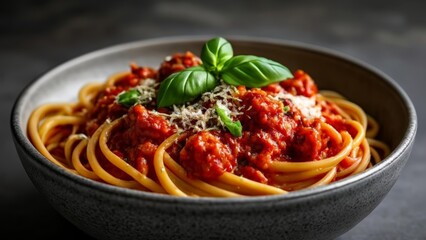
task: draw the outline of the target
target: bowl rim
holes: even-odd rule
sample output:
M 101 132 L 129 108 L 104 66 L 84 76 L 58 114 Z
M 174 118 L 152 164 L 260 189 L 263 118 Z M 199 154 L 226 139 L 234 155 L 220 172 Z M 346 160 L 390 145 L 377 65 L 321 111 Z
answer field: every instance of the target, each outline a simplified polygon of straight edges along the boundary
M 385 160 L 370 168 L 353 176 L 319 187 L 291 192 L 286 194 L 229 198 L 205 197 L 196 198 L 190 197 L 181 197 L 148 192 L 123 188 L 91 180 L 67 171 L 48 160 L 31 144 L 25 132 L 20 126 L 20 114 L 23 110 L 23 104 L 29 99 L 28 95 L 36 84 L 47 79 L 51 76 L 80 63 L 125 50 L 164 44 L 204 42 L 216 35 L 182 35 L 180 36 L 173 36 L 157 37 L 121 43 L 98 49 L 70 59 L 48 69 L 36 77 L 23 88 L 16 98 L 11 111 L 10 124 L 12 135 L 15 141 L 27 155 L 33 157 L 35 163 L 47 169 L 56 175 L 64 177 L 76 184 L 92 189 L 129 199 L 154 201 L 158 203 L 180 203 L 188 205 L 213 204 L 220 206 L 230 204 L 249 206 L 262 202 L 289 201 L 307 197 L 311 198 L 349 187 L 361 181 L 365 181 L 370 177 L 379 173 L 397 161 L 401 155 L 408 151 L 414 141 L 417 129 L 417 116 L 413 103 L 407 94 L 395 80 L 377 68 L 365 62 L 341 52 L 321 46 L 303 42 L 267 37 L 261 37 L 241 35 L 222 35 L 229 41 L 275 45 L 283 47 L 297 49 L 331 57 L 363 69 L 380 78 L 390 86 L 398 95 L 407 109 L 408 115 L 408 126 L 401 141 Z

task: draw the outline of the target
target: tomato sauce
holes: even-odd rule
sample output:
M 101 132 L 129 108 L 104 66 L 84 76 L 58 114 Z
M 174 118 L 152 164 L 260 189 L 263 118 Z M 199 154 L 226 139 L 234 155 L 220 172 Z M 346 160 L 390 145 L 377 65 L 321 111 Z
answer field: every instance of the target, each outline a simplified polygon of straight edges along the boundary
M 190 132 L 187 138 L 175 144 L 166 151 L 187 171 L 190 177 L 205 179 L 214 179 L 226 172 L 231 172 L 262 183 L 271 183 L 270 174 L 268 167 L 272 161 L 285 161 L 298 162 L 319 160 L 336 153 L 339 149 L 326 137 L 321 135 L 319 130 L 320 124 L 318 120 L 307 120 L 296 109 L 293 102 L 288 100 L 281 101 L 272 97 L 279 93 L 288 93 L 301 96 L 311 97 L 318 93 L 317 87 L 309 75 L 301 71 L 296 71 L 293 78 L 261 88 L 248 89 L 243 86 L 238 87 L 239 109 L 243 113 L 233 120 L 239 120 L 243 127 L 242 137 L 235 137 L 225 130 L 217 130 Z M 154 178 L 153 162 L 155 151 L 162 142 L 177 131 L 176 127 L 160 115 L 153 114 L 150 110 L 155 108 L 151 105 L 144 106 L 138 105 L 128 108 L 119 105 L 115 100 L 117 95 L 121 92 L 137 85 L 146 79 L 150 78 L 160 82 L 173 73 L 189 67 L 200 65 L 202 61 L 190 51 L 182 54 L 178 53 L 163 61 L 158 70 L 142 67 L 132 64 L 130 73 L 114 86 L 106 88 L 97 98 L 94 109 L 88 115 L 89 120 L 86 125 L 86 132 L 90 135 L 107 119 L 112 120 L 125 115 L 124 120 L 112 132 L 108 143 L 113 152 L 122 158 L 141 172 Z M 343 129 L 342 118 L 331 105 L 324 104 L 321 108 L 324 120 L 338 129 Z M 115 169 L 115 175 L 121 176 L 120 170 Z M 158 109 L 158 112 L 167 112 L 167 109 Z
M 162 62 L 158 71 L 158 79 L 161 81 L 173 73 L 183 70 L 187 68 L 200 65 L 202 63 L 200 59 L 191 52 L 188 51 L 184 53 L 176 53 L 169 58 L 171 59 L 167 59 Z

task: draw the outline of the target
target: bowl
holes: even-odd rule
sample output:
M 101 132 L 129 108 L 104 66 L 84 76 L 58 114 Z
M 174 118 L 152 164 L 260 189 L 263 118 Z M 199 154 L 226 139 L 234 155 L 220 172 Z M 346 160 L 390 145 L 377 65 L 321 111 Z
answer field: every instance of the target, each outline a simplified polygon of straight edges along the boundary
M 197 54 L 209 36 L 182 36 L 167 38 L 160 38 L 127 43 L 92 52 L 64 63 L 50 70 L 30 83 L 17 98 L 11 114 L 11 128 L 16 149 L 25 170 L 35 187 L 62 216 L 92 237 L 99 239 L 295 239 L 332 239 L 346 232 L 357 224 L 376 208 L 391 189 L 409 158 L 417 128 L 417 117 L 412 102 L 402 88 L 392 78 L 370 65 L 335 51 L 317 46 L 275 39 L 235 36 L 227 37 L 237 54 L 249 54 L 263 56 L 280 62 L 292 70 L 301 69 L 310 74 L 321 89 L 336 90 L 360 106 L 382 125 L 379 138 L 390 145 L 391 153 L 383 161 L 361 173 L 325 186 L 297 191 L 281 195 L 240 198 L 190 198 L 169 196 L 121 188 L 93 181 L 70 173 L 53 164 L 36 150 L 30 142 L 26 133 L 26 125 L 30 112 L 38 105 L 49 102 L 76 100 L 78 90 L 87 82 L 104 81 L 110 74 L 127 69 L 131 61 L 147 66 L 157 66 L 169 54 L 188 50 Z

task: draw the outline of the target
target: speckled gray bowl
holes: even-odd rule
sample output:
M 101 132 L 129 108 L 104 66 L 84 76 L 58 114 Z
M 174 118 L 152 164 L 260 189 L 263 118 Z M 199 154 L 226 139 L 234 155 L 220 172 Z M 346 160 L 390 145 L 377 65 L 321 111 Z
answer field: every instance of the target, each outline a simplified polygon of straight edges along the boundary
M 253 54 L 267 57 L 281 62 L 292 70 L 303 69 L 313 77 L 321 89 L 330 89 L 339 91 L 361 106 L 378 120 L 382 127 L 379 137 L 391 145 L 392 153 L 381 163 L 357 175 L 323 187 L 295 192 L 286 195 L 231 199 L 204 198 L 198 199 L 167 196 L 119 188 L 95 182 L 69 173 L 52 164 L 33 147 L 26 136 L 26 123 L 32 109 L 43 103 L 57 101 L 75 101 L 78 90 L 83 84 L 92 81 L 104 81 L 107 76 L 117 71 L 127 70 L 130 62 L 134 61 L 141 65 L 157 67 L 165 56 L 175 52 L 188 50 L 198 53 L 208 36 L 154 39 L 115 46 L 97 51 L 69 61 L 49 71 L 34 81 L 22 91 L 12 111 L 11 127 L 17 151 L 28 175 L 39 191 L 56 210 L 72 223 L 93 237 L 100 239 L 296 239 L 331 239 L 349 230 L 369 214 L 382 200 L 393 186 L 409 157 L 417 127 L 417 120 L 415 110 L 408 96 L 390 77 L 370 66 L 354 59 L 324 48 L 286 41 L 245 37 L 227 37 L 232 43 L 237 54 Z

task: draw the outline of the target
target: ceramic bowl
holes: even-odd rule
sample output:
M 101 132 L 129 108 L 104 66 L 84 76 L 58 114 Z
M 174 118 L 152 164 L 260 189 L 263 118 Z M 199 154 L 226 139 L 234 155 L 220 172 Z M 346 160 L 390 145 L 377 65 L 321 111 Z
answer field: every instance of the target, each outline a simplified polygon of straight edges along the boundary
M 250 54 L 262 56 L 281 62 L 292 70 L 302 69 L 311 75 L 320 88 L 338 91 L 363 108 L 381 124 L 380 139 L 391 145 L 392 153 L 379 164 L 357 175 L 324 186 L 281 195 L 241 198 L 181 198 L 120 188 L 89 180 L 72 174 L 51 163 L 32 146 L 26 134 L 26 125 L 30 112 L 40 104 L 57 101 L 75 101 L 79 87 L 88 82 L 103 81 L 112 73 L 128 69 L 129 63 L 133 61 L 141 65 L 157 67 L 167 54 L 189 50 L 198 54 L 203 44 L 210 36 L 183 36 L 178 37 L 153 39 L 122 44 L 99 50 L 71 60 L 52 69 L 29 84 L 17 98 L 11 116 L 11 128 L 16 148 L 23 166 L 36 188 L 61 215 L 92 237 L 99 239 L 305 239 L 332 239 L 348 231 L 368 215 L 383 199 L 393 186 L 409 157 L 415 137 L 417 126 L 416 112 L 410 99 L 396 81 L 370 65 L 332 50 L 310 45 L 280 40 L 248 37 L 225 37 L 232 43 L 236 54 Z

